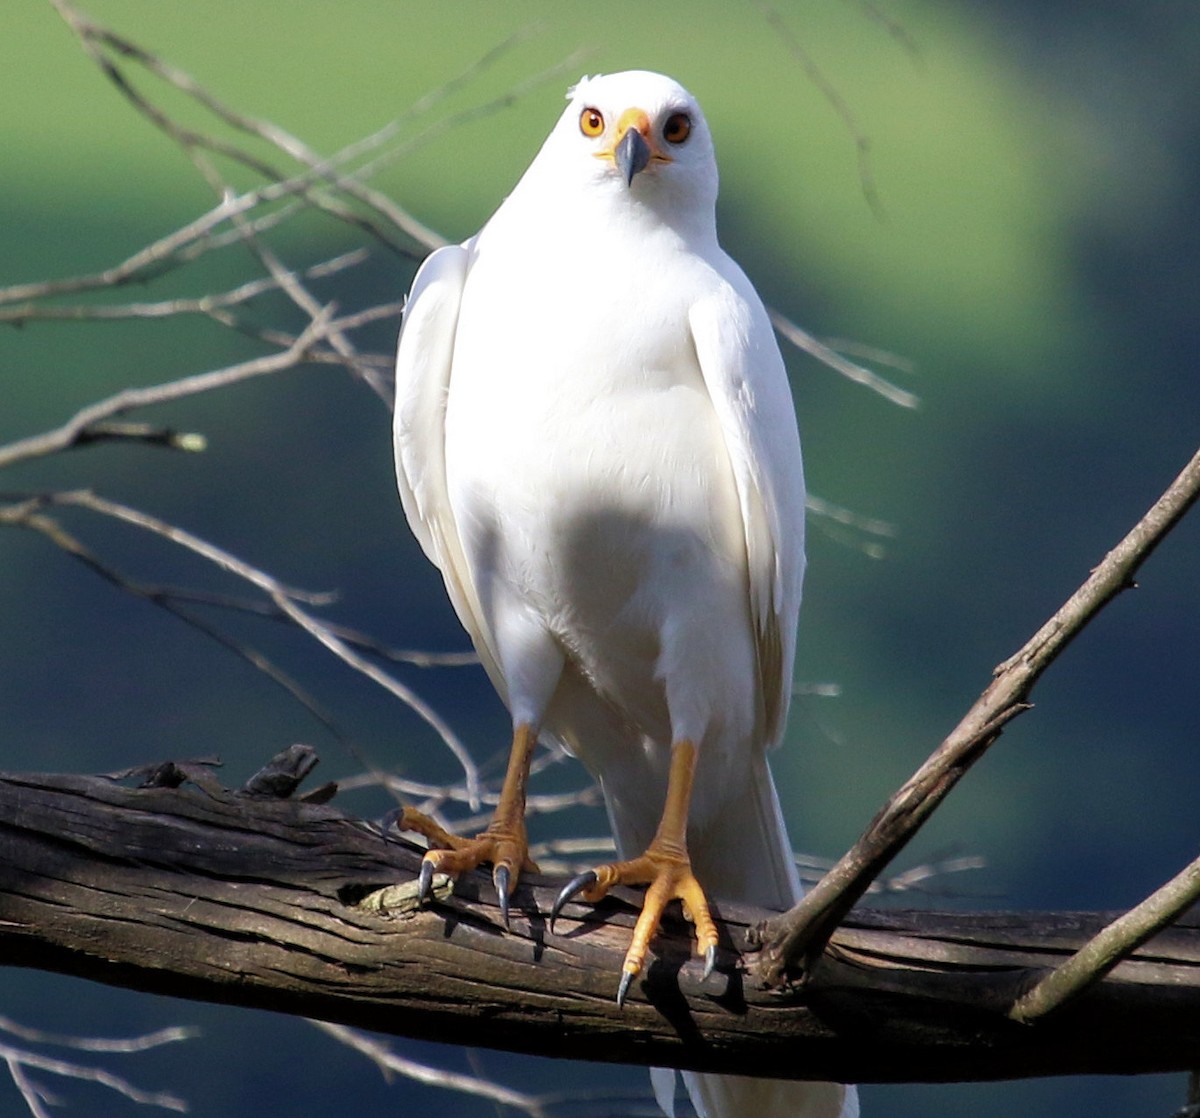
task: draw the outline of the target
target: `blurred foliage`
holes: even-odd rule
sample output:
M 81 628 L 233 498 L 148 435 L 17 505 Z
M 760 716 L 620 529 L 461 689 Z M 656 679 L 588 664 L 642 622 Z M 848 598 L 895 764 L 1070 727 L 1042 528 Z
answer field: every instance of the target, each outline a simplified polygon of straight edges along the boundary
M 702 98 L 721 154 L 723 240 L 774 305 L 813 332 L 882 347 L 914 362 L 921 409 L 903 412 L 800 357 L 791 360 L 811 487 L 824 498 L 897 525 L 881 562 L 814 523 L 799 678 L 838 683 L 838 699 L 801 695 L 777 769 L 798 845 L 833 857 L 945 733 L 1002 660 L 1056 607 L 1182 466 L 1198 441 L 1198 97 L 1192 51 L 1200 33 L 1200 8 L 1167 0 L 983 4 L 969 0 L 898 0 L 883 7 L 902 37 L 859 4 L 611 3 L 603 6 L 467 3 L 148 4 L 141 0 L 94 0 L 85 10 L 192 74 L 233 107 L 275 122 L 329 152 L 406 114 L 412 152 L 376 181 L 427 224 L 454 238 L 474 232 L 524 168 L 559 111 L 561 90 L 580 73 L 645 66 L 674 74 Z M 985 855 L 991 868 L 962 885 L 964 905 L 1116 908 L 1134 902 L 1195 854 L 1200 610 L 1196 589 L 1200 527 L 1187 522 L 1143 572 L 1144 588 L 1116 604 L 1039 685 L 1037 702 L 948 802 L 912 852 L 916 860 L 950 846 Z M 207 454 L 181 457 L 135 446 L 84 450 L 4 474 L 0 489 L 84 484 L 185 524 L 292 582 L 343 593 L 335 614 L 404 646 L 464 646 L 436 576 L 407 537 L 392 486 L 386 412 L 344 373 L 312 370 L 174 406 L 157 416 L 209 436 Z M 313 741 L 333 776 L 355 765 L 297 706 L 227 653 L 18 532 L 0 534 L 0 723 L 6 728 L 3 767 L 101 770 L 169 756 L 224 753 L 236 778 L 290 740 Z M 211 206 L 214 200 L 180 154 L 105 83 L 47 3 L 8 4 L 0 44 L 0 286 L 103 268 Z M 5 1013 L 47 1027 L 131 1030 L 177 1020 L 207 1022 L 208 1040 L 146 1059 L 202 1115 L 338 1113 L 346 1103 L 479 1115 L 482 1105 L 407 1084 L 387 1088 L 369 1067 L 291 1022 L 120 994 L 42 976 L 6 978 Z M 254 350 L 211 324 L 40 324 L 0 332 L 0 442 L 51 427 L 100 394 L 210 368 Z M 1179 1076 L 1152 1079 L 864 1089 L 864 1115 L 1168 1114 L 1184 1097 Z M 375 758 L 429 780 L 453 775 L 444 751 L 418 721 L 287 632 L 230 622 L 310 684 Z M 504 735 L 504 716 L 476 670 L 406 674 L 483 754 Z M 202 583 L 212 575 L 107 524 L 72 522 L 115 562 L 148 577 Z M 868 137 L 877 213 L 864 196 L 852 130 L 810 78 L 769 15 L 780 17 Z M 532 1089 L 562 1084 L 559 1066 L 484 1053 L 484 1067 Z M 225 257 L 163 284 L 158 296 L 237 281 L 238 260 Z M 521 40 L 430 108 L 412 106 L 514 34 Z M 412 264 L 383 256 L 354 283 L 401 293 Z M 492 112 L 470 115 L 537 73 L 549 76 Z M 295 240 L 291 262 L 315 261 L 338 246 Z M 609 1069 L 574 1069 L 580 1083 L 612 1083 Z

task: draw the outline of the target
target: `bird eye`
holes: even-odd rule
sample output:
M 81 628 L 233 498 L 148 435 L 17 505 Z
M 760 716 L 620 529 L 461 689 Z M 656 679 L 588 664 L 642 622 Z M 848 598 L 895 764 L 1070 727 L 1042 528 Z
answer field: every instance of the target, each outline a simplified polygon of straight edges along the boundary
M 677 112 L 668 117 L 663 128 L 664 139 L 669 143 L 678 145 L 684 142 L 690 134 L 692 125 L 690 117 L 684 112 Z
M 583 110 L 580 117 L 580 130 L 585 136 L 595 138 L 603 133 L 605 125 L 603 116 L 597 109 L 588 107 Z

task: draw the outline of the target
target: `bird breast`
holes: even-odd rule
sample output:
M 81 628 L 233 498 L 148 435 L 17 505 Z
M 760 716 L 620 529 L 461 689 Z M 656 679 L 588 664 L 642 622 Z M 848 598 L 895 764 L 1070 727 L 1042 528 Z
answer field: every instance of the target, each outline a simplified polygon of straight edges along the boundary
M 485 244 L 469 272 L 461 308 L 446 417 L 447 482 L 468 562 L 484 603 L 501 601 L 536 613 L 596 687 L 638 723 L 667 739 L 682 717 L 662 687 L 648 688 L 648 681 L 687 678 L 700 696 L 696 711 L 683 717 L 701 731 L 710 720 L 710 703 L 749 708 L 725 695 L 735 672 L 742 692 L 754 671 L 746 576 L 745 544 L 733 475 L 720 427 L 692 345 L 686 310 L 696 293 L 660 282 L 657 270 L 617 276 L 622 266 L 600 258 L 568 270 L 526 263 L 519 275 L 493 273 Z M 708 653 L 718 632 L 729 642 L 718 663 Z

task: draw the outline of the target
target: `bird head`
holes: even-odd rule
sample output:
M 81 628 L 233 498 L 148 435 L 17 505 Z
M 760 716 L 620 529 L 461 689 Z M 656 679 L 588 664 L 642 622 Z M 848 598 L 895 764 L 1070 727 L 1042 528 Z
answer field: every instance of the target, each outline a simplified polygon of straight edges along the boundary
M 663 75 L 647 71 L 630 71 L 581 79 L 568 93 L 569 106 L 555 131 L 569 131 L 573 127 L 577 134 L 576 146 L 597 161 L 603 172 L 619 177 L 630 190 L 636 177 L 644 175 L 643 181 L 694 178 L 716 180 L 715 162 L 709 128 L 694 97 L 678 83 Z
M 559 199 L 570 195 L 570 187 L 649 204 L 673 225 L 675 219 L 687 214 L 711 223 L 717 194 L 717 170 L 709 127 L 694 97 L 673 79 L 648 71 L 630 71 L 583 78 L 568 92 L 568 105 L 528 173 L 543 188 L 550 188 Z

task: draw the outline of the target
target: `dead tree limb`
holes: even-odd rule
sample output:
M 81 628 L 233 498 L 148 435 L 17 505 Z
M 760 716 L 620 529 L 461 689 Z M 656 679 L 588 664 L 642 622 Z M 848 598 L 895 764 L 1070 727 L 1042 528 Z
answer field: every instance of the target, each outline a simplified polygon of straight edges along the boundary
M 655 946 L 655 960 L 620 1011 L 614 1003 L 615 979 L 637 907 L 619 895 L 597 907 L 569 906 L 554 937 L 543 920 L 559 883 L 533 876 L 517 891 L 510 935 L 502 932 L 487 876 L 467 875 L 448 899 L 389 919 L 359 902 L 380 887 L 413 880 L 421 851 L 327 805 L 286 798 L 295 782 L 276 777 L 256 784 L 259 796 L 225 791 L 192 770 L 201 786 L 128 788 L 107 777 L 0 775 L 0 950 L 3 961 L 176 996 L 276 1010 L 397 1034 L 566 1057 L 687 1067 L 761 1075 L 863 1081 L 946 1081 L 1092 1072 L 1128 1073 L 1187 1069 L 1200 1043 L 1200 920 L 1165 930 L 1068 1007 L 1031 1026 L 1007 1019 L 1012 1000 L 1108 922 L 1105 914 L 857 912 L 844 924 L 803 990 L 765 991 L 751 979 L 752 930 L 767 913 L 722 903 L 724 948 L 717 973 L 703 983 L 686 926 L 670 922 Z
M 997 741 L 1008 722 L 1032 706 L 1027 700 L 1034 685 L 1053 660 L 1114 597 L 1132 586 L 1138 569 L 1200 497 L 1200 449 L 1173 482 L 1072 595 L 1017 653 L 995 669 L 992 681 L 955 728 L 905 784 L 882 807 L 864 833 L 815 888 L 786 913 L 769 921 L 763 931 L 764 947 L 756 967 L 759 979 L 770 986 L 811 972 L 827 942 L 850 910 L 977 760 Z

